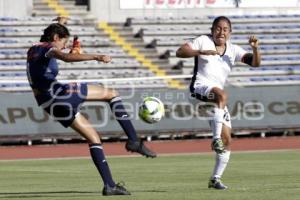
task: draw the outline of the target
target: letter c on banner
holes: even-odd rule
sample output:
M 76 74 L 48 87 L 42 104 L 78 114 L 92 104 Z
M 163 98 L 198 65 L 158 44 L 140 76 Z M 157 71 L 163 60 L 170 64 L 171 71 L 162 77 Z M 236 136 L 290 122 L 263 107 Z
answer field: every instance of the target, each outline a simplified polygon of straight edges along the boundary
M 268 108 L 271 113 L 277 115 L 281 115 L 285 113 L 284 109 L 277 109 L 279 108 L 283 106 L 283 103 L 281 102 L 273 102 L 269 104 Z M 276 108 L 277 106 L 278 108 Z

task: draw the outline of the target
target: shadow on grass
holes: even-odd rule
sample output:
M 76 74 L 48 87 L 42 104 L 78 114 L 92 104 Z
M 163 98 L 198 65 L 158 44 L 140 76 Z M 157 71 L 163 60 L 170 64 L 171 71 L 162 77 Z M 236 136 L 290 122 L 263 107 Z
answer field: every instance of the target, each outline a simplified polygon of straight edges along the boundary
M 131 193 L 165 193 L 169 191 L 157 190 L 130 190 Z
M 62 197 L 62 194 L 64 194 L 67 196 L 74 196 L 75 193 L 77 197 L 79 193 L 80 194 L 90 194 L 100 196 L 102 195 L 100 191 L 97 192 L 93 191 L 50 191 L 48 192 L 10 192 L 4 193 L 6 192 L 0 192 L 0 199 L 5 198 L 21 198 L 19 199 L 31 198 L 50 197 Z
M 33 198 L 50 197 L 59 197 L 63 198 L 63 196 L 67 197 L 68 196 L 72 196 L 76 195 L 77 198 L 80 194 L 83 196 L 91 195 L 92 196 L 102 196 L 102 193 L 99 191 L 95 192 L 97 191 L 50 191 L 48 192 L 10 192 L 4 193 L 6 192 L 0 192 L 0 199 L 4 199 L 3 198 L 7 199 L 11 198 L 11 199 L 15 198 L 16 199 L 28 199 Z M 136 193 L 164 193 L 168 191 L 158 190 L 135 190 L 130 192 L 133 194 Z

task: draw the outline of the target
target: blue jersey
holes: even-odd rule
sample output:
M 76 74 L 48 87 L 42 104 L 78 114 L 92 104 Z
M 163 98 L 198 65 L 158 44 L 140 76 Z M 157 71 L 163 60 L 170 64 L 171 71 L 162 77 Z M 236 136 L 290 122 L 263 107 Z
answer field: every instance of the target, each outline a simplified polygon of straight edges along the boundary
M 34 89 L 45 91 L 49 90 L 52 84 L 56 82 L 56 77 L 58 73 L 58 66 L 57 62 L 55 58 L 49 58 L 47 57 L 47 53 L 51 50 L 52 46 L 50 43 L 40 43 L 31 47 L 28 51 L 27 54 L 27 76 L 31 87 Z
M 43 107 L 45 111 L 51 115 L 65 127 L 70 126 L 74 120 L 77 113 L 79 109 L 81 104 L 85 101 L 87 94 L 87 84 L 83 83 L 82 84 L 76 83 L 63 84 L 58 82 L 57 81 L 56 77 L 58 73 L 58 65 L 56 59 L 47 57 L 48 52 L 54 47 L 49 43 L 40 43 L 33 46 L 28 50 L 27 57 L 27 76 L 31 87 L 39 92 L 35 94 L 38 105 Z

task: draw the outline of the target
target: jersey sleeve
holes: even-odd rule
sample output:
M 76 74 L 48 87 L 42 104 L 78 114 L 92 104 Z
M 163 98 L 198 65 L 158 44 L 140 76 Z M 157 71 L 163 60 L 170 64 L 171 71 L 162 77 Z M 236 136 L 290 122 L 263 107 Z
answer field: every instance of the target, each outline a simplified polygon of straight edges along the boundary
M 203 38 L 204 40 L 203 36 L 199 36 L 201 37 L 198 37 L 186 43 L 194 50 L 201 50 L 203 42 Z
M 240 62 L 241 62 L 243 57 L 247 52 L 246 50 L 245 50 L 241 47 L 237 45 L 234 45 L 235 53 L 235 61 Z
M 57 48 L 53 47 L 50 47 L 52 48 L 45 49 L 45 54 L 44 54 L 46 58 L 51 58 L 51 52 Z

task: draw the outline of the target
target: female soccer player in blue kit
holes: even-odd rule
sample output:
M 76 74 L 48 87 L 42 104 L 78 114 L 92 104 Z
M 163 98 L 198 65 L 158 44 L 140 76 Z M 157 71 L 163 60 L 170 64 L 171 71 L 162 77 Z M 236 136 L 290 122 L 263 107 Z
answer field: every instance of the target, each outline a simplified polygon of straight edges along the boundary
M 222 189 L 228 188 L 220 180 L 230 158 L 231 132 L 231 126 L 230 115 L 227 108 L 227 94 L 224 88 L 225 83 L 230 72 L 236 61 L 240 61 L 253 67 L 259 67 L 261 59 L 260 56 L 258 39 L 254 36 L 249 36 L 249 44 L 253 50 L 250 54 L 239 46 L 231 43 L 230 41 L 230 37 L 232 29 L 230 20 L 226 17 L 220 16 L 213 21 L 210 35 L 202 35 L 183 45 L 177 50 L 176 55 L 177 57 L 184 58 L 195 57 L 195 63 L 194 72 L 190 88 L 192 95 L 193 96 L 202 101 L 211 102 L 215 104 L 212 120 L 210 120 L 210 124 L 213 134 L 212 148 L 216 153 L 216 163 L 211 177 L 209 181 L 209 188 Z
M 65 127 L 70 127 L 86 139 L 89 145 L 91 156 L 101 176 L 104 183 L 102 195 L 129 195 L 130 193 L 122 186 L 114 182 L 107 162 L 106 161 L 99 135 L 84 116 L 78 112 L 80 104 L 86 101 L 104 101 L 109 104 L 113 113 L 128 137 L 128 140 L 125 147 L 129 151 L 139 153 L 147 157 L 156 157 L 156 154 L 147 148 L 138 138 L 135 130 L 123 105 L 121 98 L 115 90 L 105 88 L 99 85 L 91 85 L 80 83 L 63 84 L 57 81 L 56 77 L 58 73 L 58 68 L 57 59 L 67 62 L 75 62 L 93 60 L 106 63 L 111 62 L 111 57 L 106 55 L 90 54 L 71 54 L 60 51 L 66 47 L 70 34 L 68 30 L 64 25 L 57 23 L 53 23 L 45 29 L 39 43 L 33 46 L 28 50 L 27 57 L 27 76 L 31 87 L 37 102 L 44 110 L 52 116 Z

